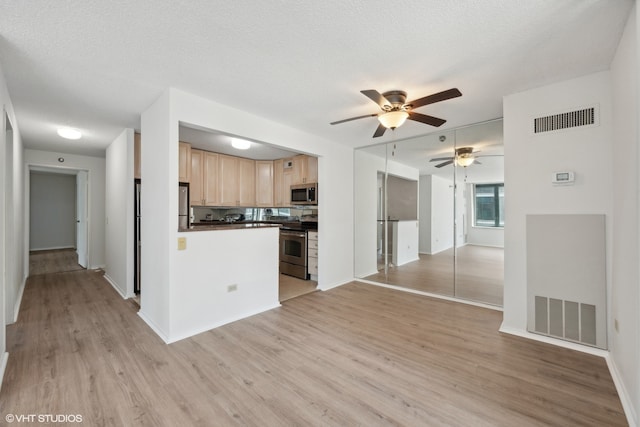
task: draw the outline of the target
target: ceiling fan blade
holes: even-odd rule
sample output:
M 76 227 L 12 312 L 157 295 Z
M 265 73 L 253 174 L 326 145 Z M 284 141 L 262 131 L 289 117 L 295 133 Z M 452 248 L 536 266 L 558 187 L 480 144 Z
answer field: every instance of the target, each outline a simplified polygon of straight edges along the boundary
M 409 116 L 408 119 L 416 121 L 427 124 L 433 126 L 438 127 L 445 123 L 446 120 L 427 115 L 422 114 L 413 112 L 412 111 L 408 111 Z
M 386 106 L 391 106 L 390 102 L 376 90 L 363 90 L 360 92 L 379 105 L 382 109 Z
M 381 124 L 379 124 L 375 132 L 374 133 L 373 138 L 379 137 L 383 135 L 385 132 L 387 128 L 385 127 Z
M 453 98 L 458 97 L 462 95 L 460 91 L 456 88 L 452 88 L 438 93 L 426 96 L 407 103 L 407 105 L 411 105 L 413 109 L 426 105 L 439 102 Z
M 454 161 L 453 159 L 442 163 L 435 166 L 436 168 L 440 168 L 448 165 L 453 163 Z
M 475 158 L 473 164 L 482 165 L 482 163 L 476 159 Z
M 430 162 L 441 161 L 449 160 L 453 160 L 455 158 L 453 157 L 443 157 L 441 158 L 434 158 L 430 159 Z
M 334 125 L 339 124 L 350 121 L 364 118 L 371 117 L 375 117 L 378 115 L 376 114 L 367 114 L 369 115 L 364 115 L 356 117 L 354 117 L 346 119 L 333 122 L 330 123 L 330 125 Z

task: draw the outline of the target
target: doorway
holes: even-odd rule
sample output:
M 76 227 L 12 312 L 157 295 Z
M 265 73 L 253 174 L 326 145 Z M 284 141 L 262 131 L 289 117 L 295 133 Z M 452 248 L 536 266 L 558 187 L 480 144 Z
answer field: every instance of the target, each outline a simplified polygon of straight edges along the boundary
M 89 263 L 88 242 L 89 238 L 88 227 L 88 171 L 63 168 L 31 166 L 29 170 L 28 194 L 29 206 L 29 275 L 71 271 L 88 268 Z

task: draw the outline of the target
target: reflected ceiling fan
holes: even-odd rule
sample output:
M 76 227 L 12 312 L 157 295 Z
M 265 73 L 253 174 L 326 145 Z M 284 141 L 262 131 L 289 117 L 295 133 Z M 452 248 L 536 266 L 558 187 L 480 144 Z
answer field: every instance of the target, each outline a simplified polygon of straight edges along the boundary
M 448 90 L 430 95 L 408 102 L 406 102 L 407 93 L 399 90 L 388 91 L 381 94 L 375 90 L 363 90 L 360 92 L 379 105 L 383 113 L 370 114 L 337 121 L 329 124 L 334 125 L 368 117 L 377 117 L 380 123 L 373 135 L 374 138 L 382 136 L 387 129 L 394 129 L 402 125 L 407 119 L 438 127 L 445 123 L 446 120 L 423 114 L 414 112 L 413 110 L 420 107 L 458 97 L 462 95 L 456 87 Z
M 479 156 L 475 155 L 481 151 L 477 151 L 472 147 L 461 147 L 456 149 L 455 150 L 455 155 L 450 157 L 446 157 L 436 158 L 430 159 L 430 162 L 442 161 L 443 162 L 435 166 L 436 168 L 440 168 L 454 163 L 458 166 L 467 167 L 473 164 L 483 164 L 476 160 L 480 157 L 490 157 L 503 156 L 501 155 L 487 155 Z

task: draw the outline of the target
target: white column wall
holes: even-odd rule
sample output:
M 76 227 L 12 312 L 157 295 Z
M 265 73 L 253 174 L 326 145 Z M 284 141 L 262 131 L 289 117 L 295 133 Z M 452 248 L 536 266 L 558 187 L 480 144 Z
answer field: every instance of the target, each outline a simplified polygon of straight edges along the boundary
M 611 67 L 613 102 L 613 158 L 615 166 L 613 170 L 614 185 L 613 192 L 613 236 L 611 308 L 610 348 L 614 368 L 621 383 L 622 391 L 620 395 L 628 415 L 637 426 L 639 422 L 638 417 L 640 411 L 640 274 L 638 270 L 639 248 L 640 197 L 638 193 L 640 188 L 638 166 L 640 159 L 638 123 L 640 123 L 640 110 L 638 104 L 640 98 L 639 71 L 639 61 L 640 40 L 637 27 L 638 17 L 637 5 L 628 20 Z
M 106 151 L 105 196 L 106 217 L 105 222 L 105 276 L 123 297 L 128 298 L 134 295 L 133 285 L 134 249 L 134 196 L 133 155 L 134 133 L 133 129 L 126 129 L 110 144 Z
M 606 214 L 607 287 L 611 284 L 612 214 L 612 152 L 611 148 L 612 118 L 610 72 L 601 72 L 508 96 L 504 100 L 505 190 L 505 214 L 508 225 L 505 229 L 505 263 L 504 316 L 502 329 L 525 333 L 527 323 L 526 214 Z M 534 136 L 532 131 L 534 118 L 586 107 L 598 103 L 600 108 L 600 126 L 557 131 Z M 573 186 L 553 186 L 551 182 L 552 172 L 564 170 L 575 171 L 576 180 Z

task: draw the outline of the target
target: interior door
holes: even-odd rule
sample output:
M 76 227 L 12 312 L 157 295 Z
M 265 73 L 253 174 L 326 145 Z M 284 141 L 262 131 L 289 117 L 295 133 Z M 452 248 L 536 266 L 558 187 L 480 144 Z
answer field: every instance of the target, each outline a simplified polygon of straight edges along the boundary
M 88 255 L 88 171 L 79 171 L 76 177 L 76 201 L 77 199 L 76 207 L 77 211 L 76 220 L 76 247 L 78 258 L 78 264 L 87 269 Z

